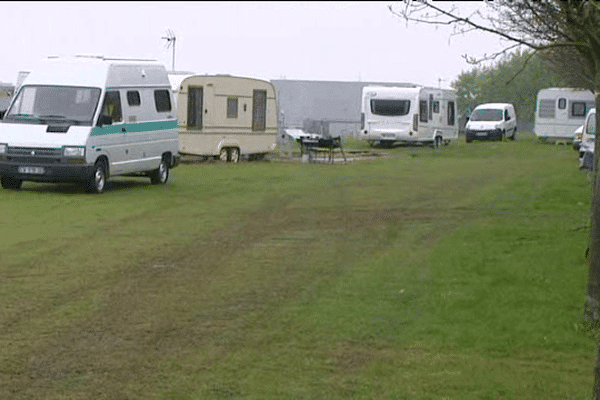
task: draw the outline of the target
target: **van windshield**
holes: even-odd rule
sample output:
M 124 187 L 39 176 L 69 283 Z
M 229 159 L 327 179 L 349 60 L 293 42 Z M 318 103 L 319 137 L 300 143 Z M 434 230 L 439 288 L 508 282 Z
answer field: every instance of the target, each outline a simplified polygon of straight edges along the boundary
M 589 117 L 588 123 L 586 129 L 586 134 L 593 135 L 595 135 L 596 120 L 595 113 L 591 113 Z
M 403 116 L 408 114 L 410 109 L 410 100 L 401 100 L 379 99 L 371 99 L 371 110 L 372 114 L 376 115 L 389 116 Z
M 470 120 L 473 121 L 503 121 L 503 114 L 502 110 L 498 109 L 479 109 L 474 111 L 471 115 Z
M 21 88 L 14 102 L 4 117 L 4 122 L 20 122 L 38 124 L 46 124 L 58 122 L 73 125 L 92 125 L 93 117 L 98 104 L 101 91 L 100 88 L 61 86 L 29 85 Z

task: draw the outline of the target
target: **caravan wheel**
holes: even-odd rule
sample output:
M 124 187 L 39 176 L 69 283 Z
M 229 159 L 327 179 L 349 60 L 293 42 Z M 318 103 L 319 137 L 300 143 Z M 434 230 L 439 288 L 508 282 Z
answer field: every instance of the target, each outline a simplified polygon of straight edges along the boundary
M 433 147 L 437 149 L 438 148 L 440 148 L 443 144 L 443 138 L 440 136 L 436 136 L 433 143 Z
M 222 162 L 227 162 L 229 159 L 229 152 L 227 148 L 222 148 L 220 151 L 219 156 L 219 160 Z
M 234 147 L 231 147 L 229 151 L 229 158 L 230 162 L 234 163 L 238 163 L 240 158 L 240 152 L 238 148 Z

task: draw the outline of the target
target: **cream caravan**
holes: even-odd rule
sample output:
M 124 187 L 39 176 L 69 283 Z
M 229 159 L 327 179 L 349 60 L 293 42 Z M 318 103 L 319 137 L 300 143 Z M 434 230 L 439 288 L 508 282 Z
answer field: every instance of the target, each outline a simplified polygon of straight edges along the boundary
M 225 162 L 238 162 L 241 156 L 246 156 L 250 159 L 261 159 L 275 148 L 278 129 L 278 111 L 275 88 L 269 81 L 226 75 L 192 75 L 184 78 L 174 90 L 177 97 L 177 117 L 179 128 L 180 154 L 186 154 L 217 158 Z
M 367 141 L 372 145 L 390 146 L 396 143 L 406 143 L 427 144 L 437 147 L 448 143 L 452 139 L 458 139 L 458 129 L 456 103 L 456 95 L 454 90 L 440 89 L 421 87 L 389 87 L 367 86 L 363 88 L 361 107 L 361 131 L 360 138 Z
M 24 181 L 49 182 L 77 182 L 86 183 L 89 191 L 99 193 L 103 191 L 110 176 L 148 176 L 153 184 L 165 184 L 169 177 L 169 169 L 179 164 L 177 126 L 167 74 L 164 66 L 154 61 L 107 58 L 100 56 L 79 56 L 64 58 L 49 58 L 25 77 L 0 125 L 0 171 L 2 188 L 19 189 Z
M 592 92 L 588 90 L 568 88 L 547 88 L 539 91 L 537 98 L 537 107 L 535 117 L 534 133 L 539 140 L 565 140 L 570 141 L 574 140 L 574 131 L 583 124 L 587 114 L 595 105 L 595 98 Z

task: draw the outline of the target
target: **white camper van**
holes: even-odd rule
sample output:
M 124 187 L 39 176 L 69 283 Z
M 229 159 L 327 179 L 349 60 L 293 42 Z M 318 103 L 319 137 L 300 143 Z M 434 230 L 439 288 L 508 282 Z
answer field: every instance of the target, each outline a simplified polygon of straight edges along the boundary
M 397 87 L 365 86 L 362 93 L 360 138 L 367 141 L 372 145 L 390 146 L 396 143 L 430 144 L 436 147 L 446 144 L 452 139 L 458 139 L 458 130 L 456 102 L 456 95 L 454 90 L 440 89 L 421 87 Z
M 177 93 L 177 118 L 179 127 L 180 153 L 208 157 L 214 157 L 226 162 L 237 163 L 242 155 L 251 159 L 260 159 L 275 149 L 278 130 L 278 109 L 275 88 L 269 81 L 226 75 L 194 75 L 183 78 L 174 92 Z
M 155 184 L 167 183 L 170 169 L 179 164 L 177 125 L 166 70 L 162 65 L 153 61 L 113 59 L 96 56 L 77 56 L 66 58 L 47 58 L 25 78 L 0 124 L 0 168 L 2 188 L 19 189 L 24 181 L 55 182 L 85 182 L 91 192 L 101 193 L 110 175 L 146 175 Z
M 504 141 L 508 138 L 515 141 L 517 129 L 517 118 L 513 104 L 507 103 L 487 103 L 478 105 L 471 113 L 465 127 L 465 132 L 466 142 L 469 143 L 474 140 L 495 140 Z
M 588 90 L 568 88 L 547 88 L 539 91 L 537 98 L 537 107 L 535 115 L 534 133 L 539 140 L 555 140 L 573 141 L 574 132 L 578 127 L 582 125 L 589 110 L 595 106 L 595 98 L 592 92 Z

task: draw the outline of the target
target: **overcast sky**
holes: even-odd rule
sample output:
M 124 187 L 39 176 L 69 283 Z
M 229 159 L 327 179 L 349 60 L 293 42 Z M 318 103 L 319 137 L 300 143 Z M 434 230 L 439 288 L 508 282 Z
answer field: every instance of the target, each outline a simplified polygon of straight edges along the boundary
M 352 81 L 409 82 L 430 86 L 446 87 L 462 72 L 473 68 L 462 59 L 463 54 L 478 56 L 500 50 L 503 44 L 494 36 L 475 33 L 465 36 L 450 36 L 450 28 L 409 24 L 393 15 L 388 9 L 394 2 L 184 2 L 161 1 L 147 2 L 1 2 L 2 55 L 0 66 L 0 81 L 15 84 L 18 71 L 32 69 L 37 61 L 50 55 L 66 56 L 81 53 L 103 54 L 107 56 L 141 57 L 159 60 L 170 70 L 172 66 L 172 50 L 165 47 L 166 41 L 161 39 L 170 28 L 176 36 L 175 69 L 203 73 L 220 73 L 267 79 L 295 79 Z M 470 9 L 484 6 L 484 2 L 455 2 L 459 8 Z

